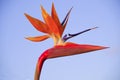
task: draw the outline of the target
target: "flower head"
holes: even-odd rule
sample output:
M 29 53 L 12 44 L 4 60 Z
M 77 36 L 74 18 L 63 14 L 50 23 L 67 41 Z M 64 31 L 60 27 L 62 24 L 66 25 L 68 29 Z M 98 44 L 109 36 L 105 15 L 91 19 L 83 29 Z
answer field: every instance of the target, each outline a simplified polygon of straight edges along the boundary
M 49 38 L 52 38 L 54 42 L 54 47 L 51 48 L 46 50 L 47 51 L 43 52 L 41 56 L 39 57 L 37 65 L 36 64 L 35 79 L 33 80 L 39 80 L 39 78 L 41 71 L 43 63 L 46 59 L 55 58 L 60 57 L 73 55 L 78 54 L 80 54 L 93 51 L 99 50 L 107 48 L 107 47 L 93 45 L 85 44 L 78 44 L 70 42 L 64 42 L 67 40 L 75 36 L 80 34 L 94 29 L 98 27 L 91 28 L 75 34 L 70 34 L 66 35 L 62 38 L 63 33 L 69 18 L 69 15 L 72 9 L 72 8 L 69 10 L 66 16 L 62 22 L 61 24 L 60 21 L 58 17 L 57 13 L 55 9 L 54 4 L 52 4 L 52 6 L 51 15 L 48 14 L 45 9 L 41 6 L 42 15 L 44 20 L 44 22 L 25 13 L 25 15 L 32 25 L 39 31 L 45 33 L 45 35 L 33 37 L 29 37 L 25 38 L 27 39 L 34 42 L 39 42 L 45 40 Z
M 52 6 L 51 15 L 48 14 L 45 9 L 41 6 L 42 15 L 44 20 L 44 22 L 27 14 L 25 12 L 25 15 L 30 22 L 37 30 L 46 34 L 46 35 L 34 37 L 27 37 L 26 39 L 36 42 L 39 42 L 45 40 L 49 38 L 51 38 L 55 41 L 54 42 L 55 45 L 59 44 L 63 44 L 62 35 L 66 26 L 66 25 L 68 21 L 69 15 L 71 11 L 72 8 L 70 9 L 62 23 L 61 24 L 57 14 L 53 3 Z

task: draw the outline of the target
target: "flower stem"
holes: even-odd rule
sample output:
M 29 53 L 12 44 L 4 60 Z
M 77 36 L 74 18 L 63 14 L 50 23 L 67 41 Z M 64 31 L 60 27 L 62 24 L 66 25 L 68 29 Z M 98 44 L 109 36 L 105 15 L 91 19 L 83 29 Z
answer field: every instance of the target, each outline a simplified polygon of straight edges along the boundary
M 35 80 L 39 80 L 42 68 L 44 62 L 47 58 L 47 54 L 46 56 L 47 52 L 44 52 L 39 58 L 37 63 L 35 72 L 34 79 Z

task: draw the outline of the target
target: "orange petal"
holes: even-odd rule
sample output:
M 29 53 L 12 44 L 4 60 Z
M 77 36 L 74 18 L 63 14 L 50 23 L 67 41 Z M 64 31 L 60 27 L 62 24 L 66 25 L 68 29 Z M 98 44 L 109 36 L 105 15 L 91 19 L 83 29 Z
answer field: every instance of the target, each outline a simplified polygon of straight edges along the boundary
M 54 3 L 52 3 L 52 8 L 51 15 L 53 19 L 57 25 L 57 26 L 61 26 L 57 13 L 54 6 Z
M 50 37 L 48 35 L 45 35 L 41 36 L 33 37 L 29 37 L 25 38 L 27 39 L 34 42 L 38 42 L 48 39 Z
M 52 35 L 53 33 L 57 36 L 60 36 L 60 30 L 58 26 L 57 26 L 52 18 L 45 10 L 41 5 L 42 15 L 44 19 L 44 20 L 49 28 L 51 32 Z
M 49 52 L 48 57 L 48 58 L 52 58 L 61 57 L 73 55 L 80 54 L 93 51 L 99 50 L 107 48 L 107 47 L 92 45 L 82 44 L 78 44 L 67 42 L 69 43 L 67 43 L 64 45 L 62 45 L 56 46 L 48 50 L 48 54 Z
M 62 26 L 59 19 L 56 11 L 54 5 L 54 3 L 52 3 L 52 8 L 51 15 L 54 21 L 58 27 L 60 31 L 61 37 L 62 35 L 62 30 L 63 32 Z
M 31 23 L 37 30 L 45 33 L 49 33 L 49 30 L 46 24 L 45 24 L 41 21 L 37 19 L 32 17 L 29 15 L 25 13 L 25 15 L 27 18 Z

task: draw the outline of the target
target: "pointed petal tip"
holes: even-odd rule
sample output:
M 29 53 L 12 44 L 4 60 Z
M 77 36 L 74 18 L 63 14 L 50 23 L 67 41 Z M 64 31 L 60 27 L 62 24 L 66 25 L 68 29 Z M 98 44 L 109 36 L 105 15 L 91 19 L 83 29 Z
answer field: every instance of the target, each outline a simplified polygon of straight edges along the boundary
M 32 41 L 28 38 L 30 37 L 23 37 L 26 39 Z
M 46 12 L 43 6 L 41 4 L 40 6 L 40 10 L 41 8 L 42 15 L 46 13 Z
M 28 18 L 31 16 L 26 13 L 23 14 Z
M 73 8 L 73 5 L 70 10 L 70 12 Z
M 27 13 L 24 13 L 24 15 L 27 15 Z
M 103 47 L 102 45 L 101 49 L 106 49 L 111 47 Z
M 25 39 L 35 42 L 40 42 L 49 38 L 49 36 L 48 35 L 44 35 L 42 36 L 30 37 L 25 37 Z
M 54 2 L 52 2 L 52 6 L 54 6 Z
M 94 27 L 92 28 L 90 29 L 92 30 L 100 27 Z
M 28 13 L 24 13 L 24 14 L 26 17 L 30 15 L 26 14 Z
M 23 14 L 26 15 L 26 13 Z
M 54 3 L 52 1 L 52 9 L 55 9 Z
M 41 10 L 44 11 L 46 10 L 44 8 L 41 4 L 40 6 Z
M 96 49 L 100 49 L 99 50 L 108 48 L 110 47 L 98 46 L 97 45 Z
M 33 42 L 41 42 L 36 40 L 35 40 L 30 37 L 26 37 L 25 39 L 26 39 Z
M 61 24 L 63 27 L 63 32 L 67 24 L 69 17 L 71 11 L 73 7 L 68 11 L 68 12 Z
M 23 37 L 26 39 L 32 41 L 30 38 L 31 37 Z
M 88 45 L 85 47 L 83 47 L 87 49 L 86 50 L 85 52 L 89 52 L 94 51 L 105 49 L 109 48 L 110 47 L 99 46 L 93 45 Z M 89 51 L 87 51 L 87 50 L 88 50 Z

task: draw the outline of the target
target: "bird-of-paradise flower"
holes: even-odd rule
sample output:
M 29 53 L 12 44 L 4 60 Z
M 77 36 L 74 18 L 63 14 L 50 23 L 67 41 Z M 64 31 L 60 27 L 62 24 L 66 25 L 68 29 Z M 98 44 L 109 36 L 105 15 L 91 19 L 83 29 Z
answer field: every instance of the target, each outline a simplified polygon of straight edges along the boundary
M 25 15 L 32 25 L 39 31 L 45 33 L 45 35 L 33 37 L 29 37 L 25 38 L 27 39 L 34 42 L 39 42 L 45 40 L 49 38 L 52 38 L 54 42 L 54 46 L 51 48 L 42 53 L 42 54 L 39 58 L 37 63 L 35 73 L 34 80 L 39 80 L 40 75 L 42 67 L 43 64 L 46 59 L 55 58 L 60 57 L 73 55 L 78 54 L 80 54 L 93 51 L 99 50 L 107 48 L 107 47 L 93 45 L 83 44 L 78 44 L 70 42 L 65 42 L 69 39 L 75 36 L 85 32 L 88 31 L 89 31 L 96 28 L 95 26 L 95 28 L 91 28 L 81 32 L 75 34 L 71 34 L 65 35 L 62 39 L 62 35 L 63 33 L 69 18 L 70 13 L 72 9 L 72 7 L 69 11 L 65 17 L 65 18 L 62 23 L 60 21 L 58 17 L 57 13 L 55 9 L 54 4 L 52 4 L 52 6 L 51 15 L 48 14 L 45 9 L 41 6 L 42 15 L 44 20 L 44 22 L 25 13 Z

